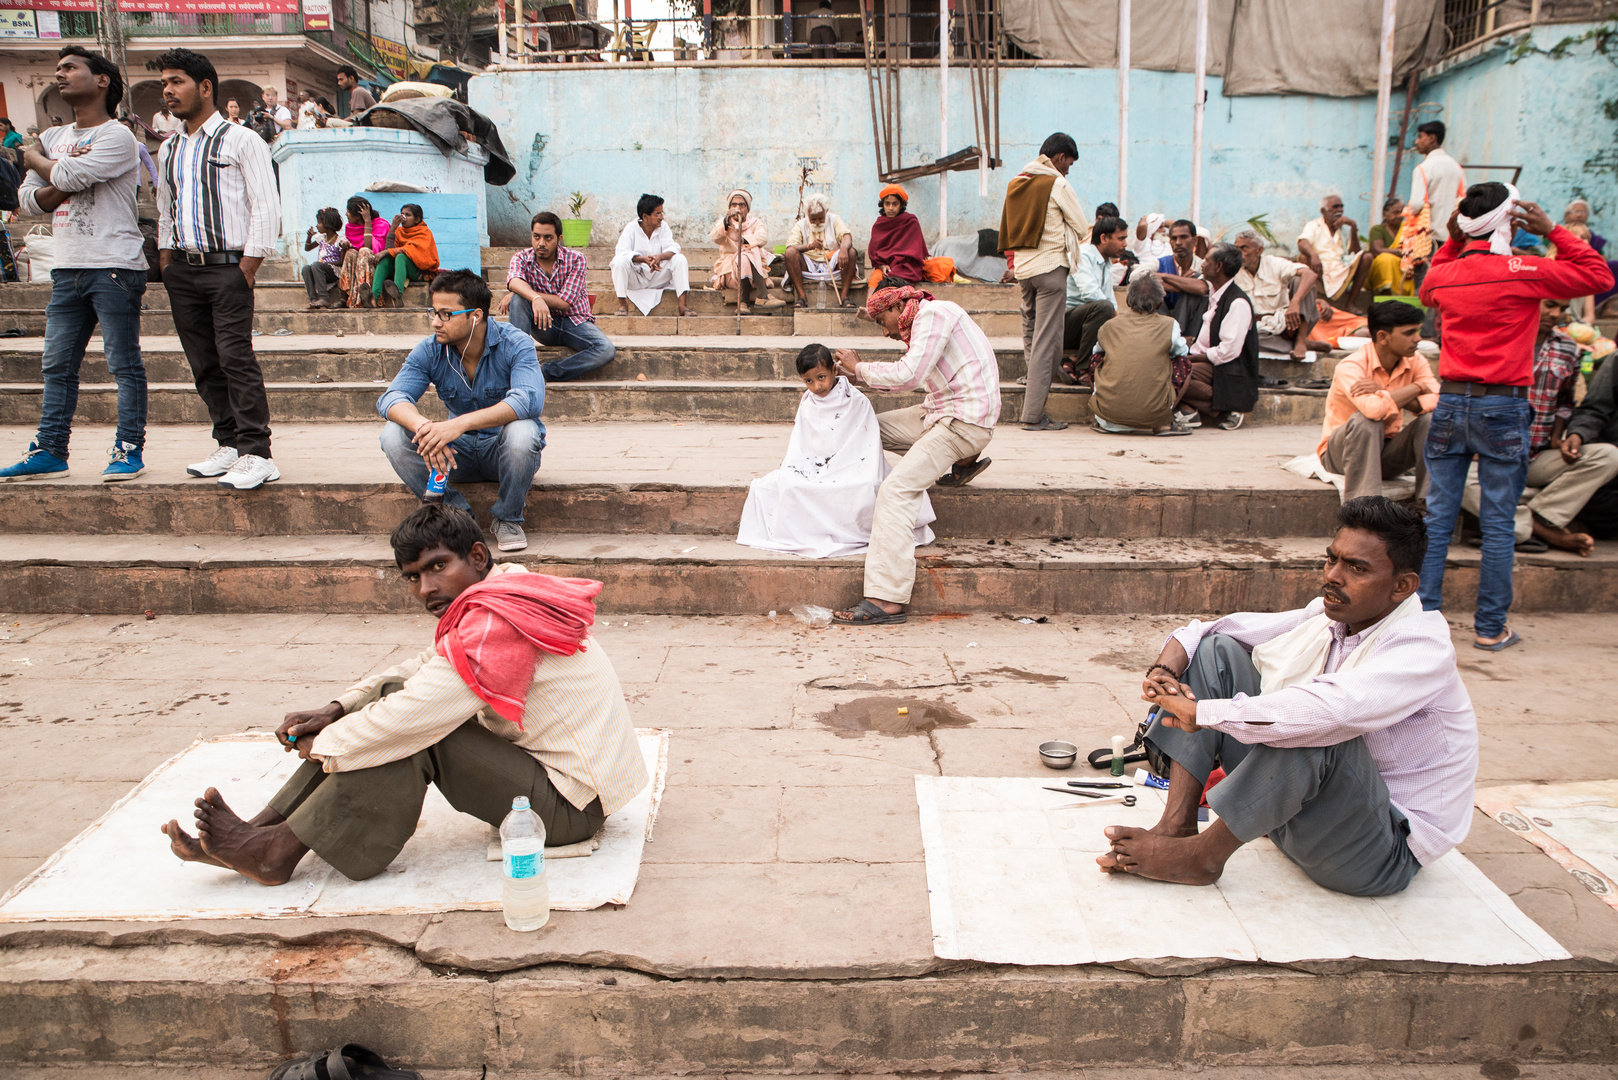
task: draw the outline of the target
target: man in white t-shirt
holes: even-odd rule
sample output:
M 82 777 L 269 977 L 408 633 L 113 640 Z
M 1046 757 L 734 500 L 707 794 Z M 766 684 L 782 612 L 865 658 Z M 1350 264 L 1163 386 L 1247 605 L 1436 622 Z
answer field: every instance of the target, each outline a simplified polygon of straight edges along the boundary
M 291 112 L 286 106 L 279 104 L 279 92 L 274 86 L 265 86 L 262 91 L 262 100 L 265 108 L 273 119 L 279 130 L 292 130 L 295 126 L 295 122 Z

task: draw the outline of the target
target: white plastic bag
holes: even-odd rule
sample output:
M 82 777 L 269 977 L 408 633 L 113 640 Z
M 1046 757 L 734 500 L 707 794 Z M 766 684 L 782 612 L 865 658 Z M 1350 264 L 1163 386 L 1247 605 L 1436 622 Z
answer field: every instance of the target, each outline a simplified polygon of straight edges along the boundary
M 792 608 L 791 612 L 800 622 L 813 628 L 819 628 L 831 625 L 833 610 L 815 605 L 800 605 Z
M 54 265 L 54 239 L 49 230 L 49 226 L 41 224 L 32 227 L 25 238 L 22 253 L 28 264 L 28 281 L 49 283 L 51 279 L 51 271 Z

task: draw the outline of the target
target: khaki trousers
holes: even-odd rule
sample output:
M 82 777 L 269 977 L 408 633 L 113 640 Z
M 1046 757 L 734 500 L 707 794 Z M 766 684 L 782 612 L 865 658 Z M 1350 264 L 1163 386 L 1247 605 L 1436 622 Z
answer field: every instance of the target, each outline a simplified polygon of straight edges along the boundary
M 528 752 L 471 720 L 436 744 L 409 757 L 368 769 L 328 774 L 316 763 L 305 761 L 268 804 L 286 820 L 296 838 L 350 879 L 364 880 L 386 869 L 415 831 L 429 783 L 437 785 L 453 808 L 499 827 L 516 796 L 526 796 L 546 827 L 548 846 L 575 843 L 592 837 L 605 820 L 598 799 L 582 810 L 573 807 L 553 786 L 544 767 Z
M 1345 476 L 1344 502 L 1362 496 L 1381 496 L 1384 480 L 1396 478 L 1414 466 L 1415 472 L 1415 499 L 1425 499 L 1427 479 L 1423 449 L 1431 423 L 1431 412 L 1406 421 L 1400 431 L 1391 437 L 1384 436 L 1384 424 L 1356 412 L 1349 420 L 1333 431 L 1321 456 L 1321 463 L 1328 471 Z
M 979 455 L 992 438 L 992 430 L 951 418 L 942 419 L 923 430 L 924 406 L 917 406 L 879 414 L 878 419 L 884 450 L 905 451 L 904 456 L 880 487 L 874 511 L 871 539 L 865 565 L 864 596 L 899 604 L 909 604 L 916 572 L 914 532 L 923 495 L 957 461 Z
M 1580 513 L 1594 492 L 1618 476 L 1618 446 L 1604 443 L 1584 444 L 1579 459 L 1573 464 L 1566 463 L 1555 447 L 1537 452 L 1530 461 L 1525 488 L 1515 514 L 1514 533 L 1516 542 L 1527 540 L 1532 534 L 1531 516 L 1536 515 L 1554 527 L 1565 529 Z M 1476 516 L 1481 504 L 1481 489 L 1474 469 L 1463 492 L 1462 507 Z
M 1020 281 L 1023 335 L 1027 373 L 1022 422 L 1029 425 L 1040 422 L 1046 414 L 1046 403 L 1054 375 L 1061 361 L 1065 328 L 1067 267 L 1061 266 L 1045 273 Z

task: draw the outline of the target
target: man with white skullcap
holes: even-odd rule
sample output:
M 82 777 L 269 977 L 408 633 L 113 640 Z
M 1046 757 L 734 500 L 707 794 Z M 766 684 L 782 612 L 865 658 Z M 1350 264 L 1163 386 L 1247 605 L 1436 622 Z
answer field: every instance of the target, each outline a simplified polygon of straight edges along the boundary
M 1448 542 L 1453 533 L 1471 460 L 1476 454 L 1481 494 L 1482 561 L 1474 622 L 1476 648 L 1497 652 L 1521 640 L 1505 623 L 1513 597 L 1514 514 L 1529 464 L 1531 408 L 1528 400 L 1542 298 L 1571 299 L 1611 288 L 1613 275 L 1600 255 L 1531 202 L 1522 201 L 1513 185 L 1491 182 L 1471 186 L 1448 221 L 1449 241 L 1436 253 L 1419 292 L 1422 304 L 1440 311 L 1443 329 L 1439 370 L 1441 386 L 1424 451 L 1429 481 L 1427 500 L 1428 548 L 1421 572 L 1420 596 L 1425 610 L 1440 609 Z M 1557 251 L 1556 259 L 1513 255 L 1510 242 L 1517 227 L 1549 239 Z

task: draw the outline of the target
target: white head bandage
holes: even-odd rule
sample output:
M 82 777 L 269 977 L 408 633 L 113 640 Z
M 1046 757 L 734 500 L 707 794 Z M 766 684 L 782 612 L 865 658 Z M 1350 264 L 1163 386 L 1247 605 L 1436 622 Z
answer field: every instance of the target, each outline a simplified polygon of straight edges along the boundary
M 1470 218 L 1463 214 L 1458 216 L 1457 221 L 1460 227 L 1467 236 L 1475 238 L 1488 235 L 1490 242 L 1490 252 L 1499 255 L 1510 255 L 1514 226 L 1511 216 L 1520 192 L 1508 182 L 1505 186 L 1508 193 L 1505 200 L 1490 212 L 1476 219 Z

